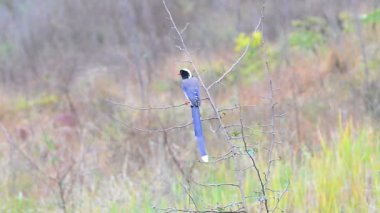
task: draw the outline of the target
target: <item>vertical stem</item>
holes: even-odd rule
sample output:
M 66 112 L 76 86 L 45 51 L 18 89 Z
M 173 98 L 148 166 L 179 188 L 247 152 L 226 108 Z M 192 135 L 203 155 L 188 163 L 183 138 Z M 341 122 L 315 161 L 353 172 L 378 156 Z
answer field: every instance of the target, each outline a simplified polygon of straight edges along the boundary
M 239 106 L 240 128 L 241 127 L 242 140 L 244 144 L 244 147 L 245 151 L 250 158 L 253 166 L 255 170 L 261 186 L 261 192 L 264 199 L 260 199 L 260 203 L 264 201 L 264 205 L 267 212 L 269 212 L 268 201 L 267 203 L 266 195 L 266 191 L 265 187 L 264 182 L 261 176 L 260 171 L 254 158 L 249 152 L 245 138 L 244 126 L 241 114 L 241 106 Z
M 268 165 L 265 178 L 265 187 L 267 187 L 268 181 L 269 175 L 270 177 L 271 166 L 273 161 L 272 158 L 273 151 L 275 142 L 276 142 L 275 123 L 275 107 L 276 103 L 274 103 L 274 95 L 273 91 L 272 80 L 269 81 L 270 87 L 270 96 L 271 114 L 271 132 L 270 130 L 271 136 L 271 141 L 269 149 L 268 158 Z
M 356 31 L 356 35 L 358 39 L 361 53 L 362 57 L 362 61 L 364 65 L 365 80 L 364 84 L 365 88 L 367 88 L 369 83 L 370 75 L 365 47 L 365 44 L 363 39 L 362 30 L 362 26 L 359 18 L 358 9 L 359 6 L 357 0 L 351 0 L 351 1 L 354 17 Z
M 61 201 L 62 212 L 63 211 L 65 213 L 67 212 L 66 205 L 65 194 L 63 186 L 63 179 L 60 179 L 58 182 L 59 194 Z
M 262 47 L 263 45 L 264 51 L 265 69 L 269 76 L 270 76 L 269 80 L 269 84 L 270 94 L 269 98 L 271 110 L 271 122 L 270 127 L 271 127 L 270 131 L 271 137 L 270 145 L 268 153 L 268 156 L 267 169 L 265 173 L 265 176 L 264 191 L 266 191 L 268 187 L 269 179 L 271 171 L 272 164 L 274 160 L 272 158 L 273 153 L 275 144 L 276 142 L 276 124 L 275 120 L 276 114 L 275 108 L 276 104 L 274 99 L 274 95 L 273 84 L 271 74 L 269 68 L 267 54 L 265 47 L 264 24 L 262 24 L 263 42 Z M 263 0 L 262 18 L 263 16 L 264 18 L 265 0 Z M 264 198 L 267 200 L 267 197 Z M 266 209 L 267 211 L 268 213 L 268 209 Z
M 246 209 L 246 203 L 245 194 L 243 186 L 243 174 L 241 170 L 239 168 L 239 164 L 238 160 L 236 156 L 237 152 L 236 149 L 238 148 L 234 147 L 233 146 L 234 152 L 233 157 L 235 170 L 235 174 L 238 181 L 239 189 L 241 196 L 242 201 L 242 205 L 245 211 Z

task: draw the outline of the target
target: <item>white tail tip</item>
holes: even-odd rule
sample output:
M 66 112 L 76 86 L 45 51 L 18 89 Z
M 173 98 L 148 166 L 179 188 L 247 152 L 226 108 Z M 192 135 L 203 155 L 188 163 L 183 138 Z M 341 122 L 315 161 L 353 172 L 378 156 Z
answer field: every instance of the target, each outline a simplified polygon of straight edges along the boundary
M 201 157 L 202 161 L 204 162 L 208 162 L 208 155 L 205 155 Z

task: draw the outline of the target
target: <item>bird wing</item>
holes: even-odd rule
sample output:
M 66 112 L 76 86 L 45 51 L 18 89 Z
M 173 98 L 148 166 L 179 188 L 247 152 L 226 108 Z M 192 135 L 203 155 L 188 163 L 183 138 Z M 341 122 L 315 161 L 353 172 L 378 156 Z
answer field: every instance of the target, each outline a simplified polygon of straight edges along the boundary
M 185 95 L 190 102 L 192 106 L 196 106 L 196 107 L 200 106 L 200 96 L 198 80 L 197 79 L 193 77 L 194 78 L 184 80 L 182 84 L 182 88 L 185 94 Z
M 185 93 L 185 89 L 183 89 L 184 91 L 185 96 L 189 102 L 191 102 L 186 92 Z

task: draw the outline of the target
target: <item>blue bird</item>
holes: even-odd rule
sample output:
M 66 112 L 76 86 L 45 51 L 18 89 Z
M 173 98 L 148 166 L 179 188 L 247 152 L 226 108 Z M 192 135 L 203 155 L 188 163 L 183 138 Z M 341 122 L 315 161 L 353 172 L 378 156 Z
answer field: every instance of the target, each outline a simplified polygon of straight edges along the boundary
M 195 136 L 197 140 L 199 150 L 201 158 L 203 162 L 208 162 L 208 154 L 207 156 L 205 145 L 201 122 L 200 109 L 199 109 L 201 101 L 200 94 L 200 88 L 199 83 L 197 78 L 192 76 L 191 72 L 187 69 L 186 70 L 185 68 L 180 70 L 180 74 L 182 78 L 183 82 L 182 83 L 182 88 L 185 94 L 191 105 L 193 122 L 194 126 L 194 130 Z

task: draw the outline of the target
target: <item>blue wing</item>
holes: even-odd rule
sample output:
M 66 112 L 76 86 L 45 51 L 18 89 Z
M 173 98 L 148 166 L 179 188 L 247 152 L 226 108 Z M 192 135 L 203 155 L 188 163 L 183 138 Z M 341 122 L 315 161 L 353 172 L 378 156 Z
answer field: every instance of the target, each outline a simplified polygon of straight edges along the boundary
M 200 106 L 200 99 L 201 101 L 200 94 L 200 90 L 198 80 L 194 77 L 189 79 L 184 80 L 182 84 L 182 88 L 186 96 L 190 102 L 192 106 L 196 106 L 196 107 Z

